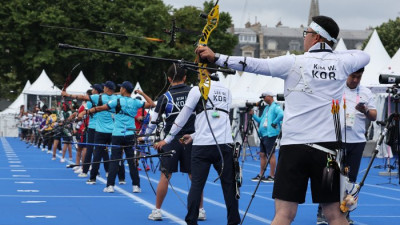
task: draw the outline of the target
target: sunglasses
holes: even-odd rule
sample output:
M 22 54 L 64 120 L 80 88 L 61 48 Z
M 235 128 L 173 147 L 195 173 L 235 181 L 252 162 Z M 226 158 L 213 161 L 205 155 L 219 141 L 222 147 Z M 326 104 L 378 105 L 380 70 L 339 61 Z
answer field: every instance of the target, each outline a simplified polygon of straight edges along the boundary
M 314 31 L 310 31 L 304 30 L 303 33 L 303 38 L 305 38 L 308 33 L 311 33 L 316 34 L 318 33 Z

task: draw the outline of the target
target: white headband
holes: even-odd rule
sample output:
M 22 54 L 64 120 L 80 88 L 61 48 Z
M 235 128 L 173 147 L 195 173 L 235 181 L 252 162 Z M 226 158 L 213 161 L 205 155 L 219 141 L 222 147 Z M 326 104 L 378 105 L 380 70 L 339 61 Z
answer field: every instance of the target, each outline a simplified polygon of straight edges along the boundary
M 325 38 L 329 41 L 334 41 L 332 42 L 337 43 L 337 40 L 329 35 L 329 33 L 323 28 L 319 25 L 313 21 L 312 21 L 310 25 L 309 24 L 309 28 L 313 29 L 314 31 L 320 35 Z

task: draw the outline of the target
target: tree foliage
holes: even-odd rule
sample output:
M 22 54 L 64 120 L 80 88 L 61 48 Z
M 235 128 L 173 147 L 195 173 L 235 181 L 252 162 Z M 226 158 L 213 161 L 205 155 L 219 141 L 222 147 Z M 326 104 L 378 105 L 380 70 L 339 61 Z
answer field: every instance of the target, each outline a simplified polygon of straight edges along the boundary
M 375 28 L 376 29 L 384 47 L 387 52 L 390 56 L 391 57 L 393 57 L 395 53 L 396 53 L 400 46 L 400 17 L 398 17 L 394 20 L 390 20 L 386 22 Z M 371 36 L 366 40 L 365 40 L 362 48 L 364 49 L 366 45 L 367 45 L 369 41 Z
M 81 63 L 79 68 L 73 73 L 74 78 L 81 69 L 91 83 L 99 83 L 109 79 L 118 83 L 128 79 L 133 83 L 139 82 L 145 91 L 153 96 L 158 93 L 165 83 L 164 71 L 168 68 L 169 63 L 108 54 L 58 49 L 58 43 L 65 43 L 78 46 L 160 57 L 194 60 L 194 44 L 200 37 L 183 33 L 177 33 L 177 43 L 175 47 L 168 46 L 169 36 L 162 31 L 170 28 L 172 19 L 176 19 L 178 27 L 200 32 L 207 21 L 199 18 L 200 10 L 193 7 L 187 7 L 176 9 L 163 3 L 162 0 L 148 0 L 144 1 L 128 0 L 4 0 L 0 9 L 0 69 L 1 81 L 15 77 L 21 83 L 15 83 L 19 92 L 27 79 L 34 81 L 44 68 L 55 84 L 61 85 L 65 82 L 65 78 L 75 64 Z M 232 22 L 230 14 L 221 12 L 219 25 L 210 38 L 209 45 L 218 52 L 230 54 L 237 43 L 237 37 L 226 32 Z M 127 35 L 125 36 L 105 35 L 68 29 L 54 29 L 46 26 L 57 26 L 93 30 Z M 151 42 L 141 37 L 152 37 L 164 39 L 166 43 Z M 0 82 L 0 90 L 8 90 L 14 88 L 7 83 Z M 214 2 L 204 2 L 205 12 L 209 12 Z
M 400 46 L 400 17 L 398 17 L 394 20 L 390 20 L 376 28 L 380 38 L 386 50 L 391 57 L 393 57 L 395 53 L 396 53 Z

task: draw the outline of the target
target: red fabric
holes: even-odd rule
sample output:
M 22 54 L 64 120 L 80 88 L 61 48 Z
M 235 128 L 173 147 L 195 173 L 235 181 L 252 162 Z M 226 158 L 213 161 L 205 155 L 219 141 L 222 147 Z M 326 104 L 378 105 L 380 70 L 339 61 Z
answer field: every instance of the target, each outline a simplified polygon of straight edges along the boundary
M 143 108 L 140 108 L 137 112 L 136 116 L 135 117 L 135 126 L 137 130 L 140 130 L 141 129 L 141 125 L 142 125 L 141 121 L 138 120 L 139 117 L 143 117 L 142 119 L 143 121 L 143 119 L 147 114 L 147 113 L 144 109 L 144 113 L 141 112 L 143 112 Z
M 85 122 L 81 124 L 78 131 L 79 134 L 83 134 L 84 130 L 86 127 L 87 126 L 89 125 L 89 119 L 88 117 L 83 121 Z M 85 110 L 85 106 L 83 105 L 81 105 L 78 110 L 78 113 L 80 113 L 84 111 Z

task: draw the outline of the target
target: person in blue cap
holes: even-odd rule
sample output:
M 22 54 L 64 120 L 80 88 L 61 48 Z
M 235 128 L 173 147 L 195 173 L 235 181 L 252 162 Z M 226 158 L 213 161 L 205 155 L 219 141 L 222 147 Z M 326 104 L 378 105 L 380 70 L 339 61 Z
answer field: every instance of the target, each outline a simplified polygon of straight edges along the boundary
M 133 85 L 128 81 L 124 81 L 123 83 L 118 85 L 120 88 L 120 94 L 119 98 L 114 99 L 105 104 L 90 109 L 88 113 L 99 113 L 106 112 L 110 110 L 115 110 L 114 120 L 115 121 L 112 133 L 112 145 L 119 147 L 115 147 L 112 147 L 111 154 L 111 160 L 115 160 L 122 159 L 123 151 L 125 152 L 127 158 L 131 158 L 135 156 L 135 151 L 133 147 L 135 143 L 135 123 L 134 118 L 139 108 L 143 107 L 146 108 L 154 107 L 155 105 L 151 99 L 146 94 L 139 90 L 134 91 L 145 98 L 146 102 L 141 101 L 130 97 L 133 90 Z M 110 193 L 114 192 L 114 189 L 116 176 L 123 161 L 114 161 L 110 162 L 110 167 L 109 174 L 107 178 L 107 187 L 102 191 Z M 128 161 L 133 188 L 133 192 L 136 193 L 141 192 L 140 185 L 140 181 L 137 167 L 135 164 L 135 160 L 129 159 Z
M 77 176 L 80 177 L 87 177 L 87 174 L 89 170 L 90 166 L 88 163 L 90 163 L 92 159 L 94 146 L 93 145 L 89 145 L 85 147 L 87 148 L 84 160 L 83 162 L 84 164 L 82 167 L 82 172 Z M 97 115 L 94 115 L 89 117 L 89 121 L 87 129 L 87 143 L 94 143 L 95 130 L 96 126 L 96 121 Z M 98 94 L 103 93 L 103 86 L 100 84 L 95 84 L 92 86 L 92 94 Z M 86 101 L 86 105 L 85 109 L 89 109 L 93 107 L 93 102 L 91 101 Z M 85 111 L 82 112 L 86 113 Z
M 111 111 L 102 111 L 104 112 L 97 113 L 95 130 L 94 143 L 99 144 L 110 144 L 111 140 L 112 132 L 114 127 L 113 112 Z M 72 98 L 90 101 L 92 104 L 92 108 L 94 107 L 103 105 L 118 97 L 114 93 L 116 87 L 115 83 L 111 81 L 108 81 L 103 84 L 103 93 L 88 96 L 84 95 L 70 95 L 65 92 L 62 92 L 62 96 L 66 96 Z M 99 162 L 102 158 L 104 162 L 109 160 L 109 156 L 108 152 L 104 146 L 95 146 L 93 153 L 93 162 Z M 93 163 L 91 171 L 89 180 L 85 183 L 90 184 L 96 184 L 96 178 L 100 165 L 99 163 Z M 107 176 L 108 172 L 108 163 L 104 163 L 104 166 Z

